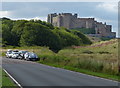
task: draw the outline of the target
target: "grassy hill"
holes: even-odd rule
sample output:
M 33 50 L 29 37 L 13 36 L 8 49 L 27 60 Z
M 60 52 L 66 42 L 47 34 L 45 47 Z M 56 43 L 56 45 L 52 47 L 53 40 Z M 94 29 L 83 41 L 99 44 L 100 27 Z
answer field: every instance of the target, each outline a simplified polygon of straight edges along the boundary
M 109 74 L 118 74 L 118 43 L 117 39 L 113 39 L 113 40 L 101 42 L 93 44 L 90 46 L 80 47 L 82 46 L 78 47 L 79 46 L 75 47 L 75 46 L 72 48 L 64 49 L 60 51 L 59 50 L 59 55 L 68 56 L 66 57 L 73 58 L 71 61 L 72 62 L 76 62 L 72 65 L 79 68 L 81 68 L 88 69 L 94 71 L 104 72 L 107 73 L 109 72 Z

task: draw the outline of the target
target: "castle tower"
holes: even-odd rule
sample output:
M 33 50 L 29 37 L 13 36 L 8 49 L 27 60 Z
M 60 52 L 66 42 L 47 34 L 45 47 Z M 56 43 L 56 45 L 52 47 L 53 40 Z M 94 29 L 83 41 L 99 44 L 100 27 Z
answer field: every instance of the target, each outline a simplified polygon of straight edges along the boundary
M 48 14 L 47 21 L 47 22 L 52 23 L 53 23 L 53 17 L 56 17 L 57 15 L 57 13 L 52 13 L 54 14 Z
M 76 14 L 74 14 L 74 16 L 76 19 L 78 15 Z

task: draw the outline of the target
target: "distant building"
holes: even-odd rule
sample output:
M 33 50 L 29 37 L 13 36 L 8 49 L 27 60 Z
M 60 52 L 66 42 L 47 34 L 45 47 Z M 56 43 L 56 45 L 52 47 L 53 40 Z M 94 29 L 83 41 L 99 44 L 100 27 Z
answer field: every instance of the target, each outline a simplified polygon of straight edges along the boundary
M 84 28 L 95 29 L 96 33 L 97 34 L 92 34 L 92 35 L 100 37 L 107 37 L 114 38 L 116 37 L 116 33 L 111 31 L 112 29 L 112 25 L 106 25 L 106 23 L 103 24 L 102 22 L 98 22 L 94 20 L 96 19 L 92 18 L 79 18 L 78 19 L 77 14 L 72 15 L 71 13 L 62 13 L 56 14 L 58 13 L 54 13 L 52 14 L 48 14 L 48 18 L 47 21 L 55 26 L 60 27 L 64 27 L 68 29 L 80 28 Z

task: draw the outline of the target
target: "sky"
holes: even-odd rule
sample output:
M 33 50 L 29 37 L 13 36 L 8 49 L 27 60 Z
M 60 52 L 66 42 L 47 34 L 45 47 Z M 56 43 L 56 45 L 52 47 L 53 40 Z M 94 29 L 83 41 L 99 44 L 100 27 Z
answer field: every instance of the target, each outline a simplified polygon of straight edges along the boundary
M 18 19 L 28 19 L 26 20 L 33 19 L 39 19 L 45 21 L 47 20 L 47 15 L 51 13 L 77 13 L 79 18 L 94 18 L 99 22 L 105 22 L 109 25 L 112 25 L 112 31 L 117 32 L 117 37 L 118 35 L 118 3 L 116 2 L 3 2 L 2 5 L 2 9 L 0 11 L 0 17 L 6 17 L 17 20 Z

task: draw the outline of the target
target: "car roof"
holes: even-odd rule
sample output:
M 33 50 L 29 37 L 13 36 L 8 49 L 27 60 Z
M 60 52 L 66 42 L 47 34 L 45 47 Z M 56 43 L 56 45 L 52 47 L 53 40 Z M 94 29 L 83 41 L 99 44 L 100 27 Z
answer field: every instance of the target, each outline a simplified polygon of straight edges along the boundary
M 14 51 L 10 49 L 9 49 L 6 51 Z
M 36 53 L 30 52 L 26 52 L 29 54 L 34 54 Z

